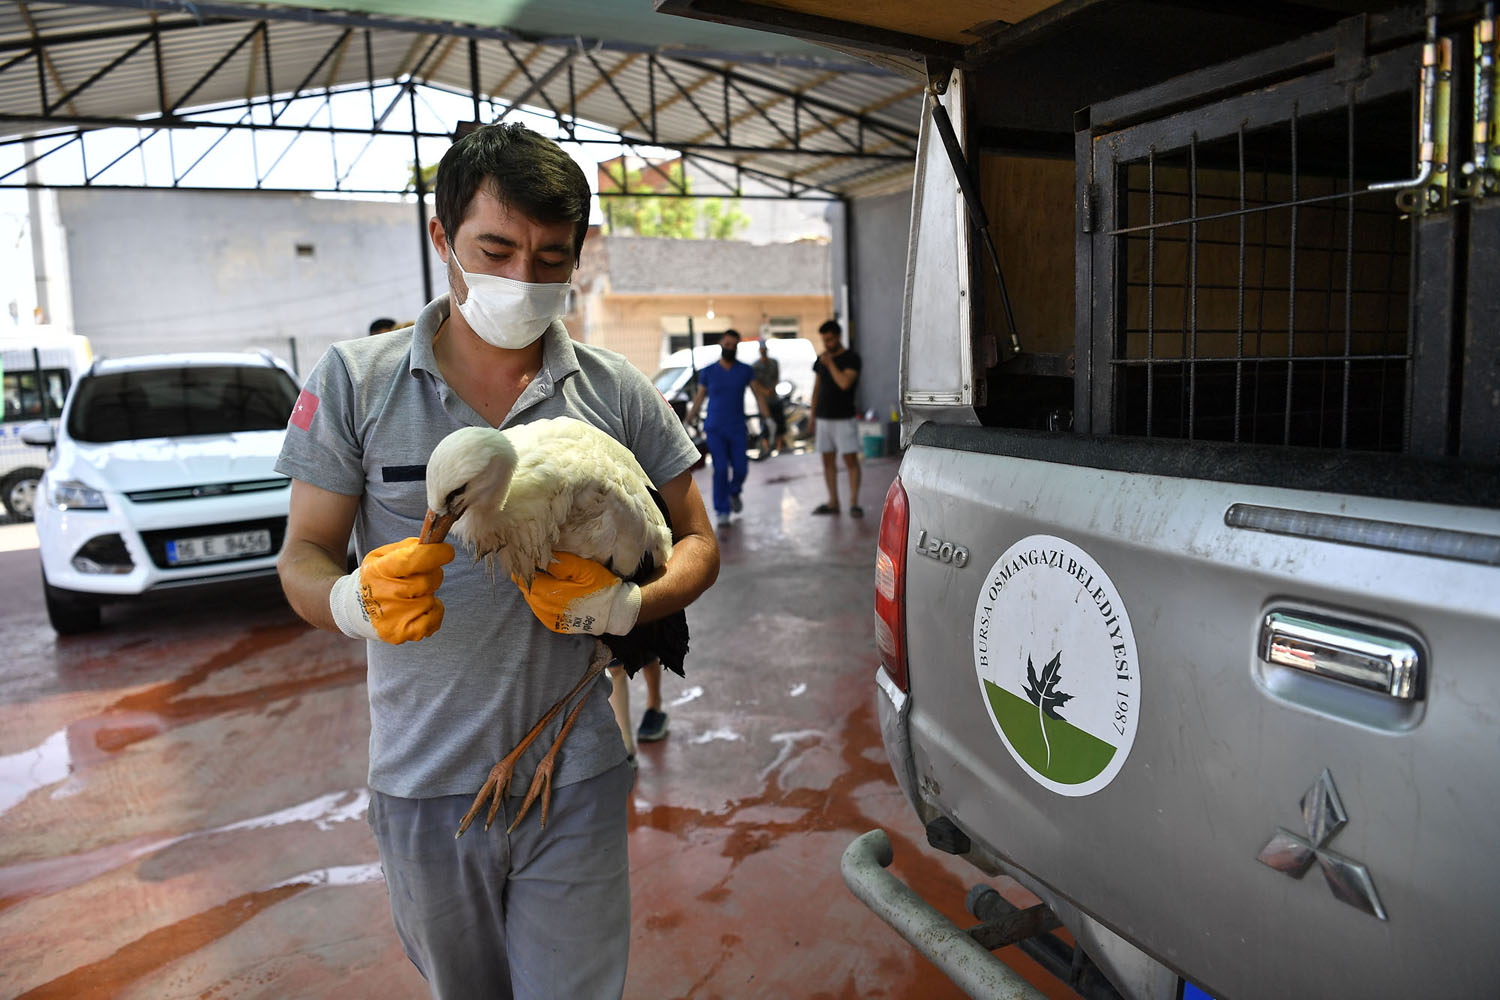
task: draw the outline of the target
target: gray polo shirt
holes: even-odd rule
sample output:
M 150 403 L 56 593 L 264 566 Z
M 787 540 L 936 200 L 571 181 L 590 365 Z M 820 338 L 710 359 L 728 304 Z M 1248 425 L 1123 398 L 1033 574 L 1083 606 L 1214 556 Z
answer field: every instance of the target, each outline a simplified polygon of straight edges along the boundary
M 386 794 L 410 798 L 475 793 L 493 766 L 583 676 L 595 639 L 552 633 L 537 620 L 513 583 L 470 559 L 460 548 L 438 593 L 446 612 L 439 632 L 423 640 L 399 645 L 367 642 L 371 728 L 369 786 Z M 443 381 L 433 354 L 433 337 L 450 311 L 446 295 L 424 308 L 413 329 L 334 344 L 308 376 L 276 467 L 282 473 L 332 492 L 360 497 L 354 537 L 360 558 L 375 547 L 418 534 L 426 509 L 424 472 L 427 457 L 441 439 L 455 429 L 487 423 Z M 615 352 L 573 342 L 559 321 L 545 333 L 542 370 L 520 396 L 501 428 L 561 414 L 583 419 L 611 434 L 631 449 L 658 487 L 690 468 L 699 455 L 674 413 L 650 381 Z M 603 677 L 591 691 L 558 761 L 554 785 L 574 783 L 601 773 L 625 759 L 623 744 L 608 701 L 609 683 Z M 522 793 L 564 719 L 562 712 L 520 761 L 512 793 Z

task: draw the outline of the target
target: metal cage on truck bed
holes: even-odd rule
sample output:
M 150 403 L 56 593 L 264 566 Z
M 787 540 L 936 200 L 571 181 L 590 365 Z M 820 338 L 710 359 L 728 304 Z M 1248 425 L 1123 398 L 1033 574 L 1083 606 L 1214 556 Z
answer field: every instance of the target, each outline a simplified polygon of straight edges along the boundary
M 1494 407 L 1462 393 L 1464 380 L 1497 365 L 1492 299 L 1497 192 L 1463 182 L 1487 153 L 1472 127 L 1494 85 L 1477 74 L 1481 41 L 1441 35 L 1433 18 L 1428 39 L 1382 39 L 1389 26 L 1360 17 L 1333 30 L 1132 96 L 1094 105 L 1085 113 L 1077 144 L 1080 381 L 1075 394 L 1076 427 L 1095 433 L 1415 454 L 1494 456 L 1500 436 Z M 1217 99 L 1184 108 L 1184 95 L 1217 95 Z

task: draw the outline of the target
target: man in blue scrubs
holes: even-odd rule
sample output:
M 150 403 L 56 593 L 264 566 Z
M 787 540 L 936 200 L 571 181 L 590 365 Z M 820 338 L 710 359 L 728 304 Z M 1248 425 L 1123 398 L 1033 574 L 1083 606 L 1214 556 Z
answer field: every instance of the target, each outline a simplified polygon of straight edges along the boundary
M 747 438 L 744 399 L 745 388 L 752 388 L 764 419 L 769 422 L 763 388 L 756 382 L 753 367 L 735 359 L 741 337 L 736 330 L 728 329 L 721 336 L 721 358 L 698 373 L 699 386 L 687 415 L 687 423 L 692 422 L 706 398 L 708 404 L 703 426 L 713 467 L 713 502 L 719 528 L 730 526 L 732 514 L 742 510 L 741 491 L 748 471 Z

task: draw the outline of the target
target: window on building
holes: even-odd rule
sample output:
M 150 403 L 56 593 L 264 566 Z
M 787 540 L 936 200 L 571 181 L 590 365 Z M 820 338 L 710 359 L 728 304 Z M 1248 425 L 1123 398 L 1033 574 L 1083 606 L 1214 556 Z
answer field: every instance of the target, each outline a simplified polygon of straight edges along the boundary
M 800 336 L 799 317 L 794 316 L 786 317 L 771 316 L 761 325 L 760 332 L 761 337 L 767 339 L 795 338 Z
M 662 363 L 674 352 L 694 346 L 717 345 L 725 329 L 729 328 L 729 321 L 723 315 L 714 320 L 708 320 L 701 316 L 667 315 L 660 318 L 662 337 Z

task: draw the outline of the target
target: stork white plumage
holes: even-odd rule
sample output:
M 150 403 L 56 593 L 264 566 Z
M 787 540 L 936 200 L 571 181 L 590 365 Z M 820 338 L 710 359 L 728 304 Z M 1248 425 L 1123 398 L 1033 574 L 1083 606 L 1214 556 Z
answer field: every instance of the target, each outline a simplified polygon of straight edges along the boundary
M 567 416 L 531 422 L 503 431 L 485 427 L 462 428 L 445 437 L 429 457 L 425 482 L 429 509 L 421 540 L 440 541 L 450 530 L 476 556 L 498 564 L 507 576 L 531 584 L 537 570 L 546 568 L 556 550 L 600 562 L 618 576 L 638 583 L 664 565 L 672 551 L 672 534 L 652 484 L 629 449 L 593 425 Z M 598 642 L 583 679 L 540 720 L 515 749 L 496 765 L 458 829 L 461 836 L 489 798 L 488 827 L 507 791 L 519 757 L 568 702 L 593 681 L 613 657 L 620 659 L 629 674 L 656 657 L 680 675 L 687 646 L 687 619 L 681 613 L 635 627 L 628 636 L 606 635 Z M 536 772 L 512 828 L 540 796 L 544 826 L 556 755 L 582 708 L 580 698 Z

